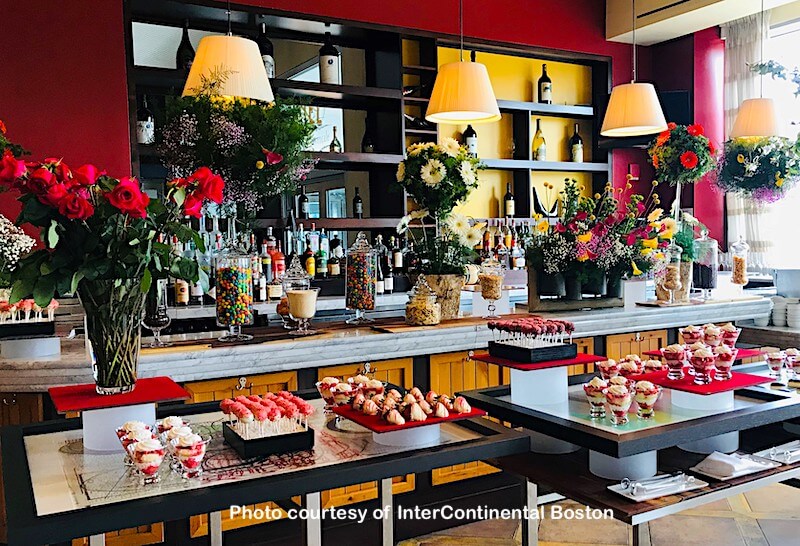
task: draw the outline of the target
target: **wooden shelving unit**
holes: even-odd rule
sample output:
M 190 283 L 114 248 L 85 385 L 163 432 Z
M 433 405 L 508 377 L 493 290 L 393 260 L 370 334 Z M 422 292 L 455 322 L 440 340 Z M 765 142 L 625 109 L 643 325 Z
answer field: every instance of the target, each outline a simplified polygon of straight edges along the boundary
M 502 112 L 527 112 L 536 116 L 546 116 L 581 119 L 592 119 L 595 113 L 593 106 L 575 105 L 545 104 L 545 103 L 502 100 L 498 100 L 498 106 Z
M 523 170 L 557 172 L 580 172 L 603 173 L 607 172 L 610 167 L 608 163 L 582 162 L 542 161 L 510 159 L 481 159 L 488 169 L 507 170 Z

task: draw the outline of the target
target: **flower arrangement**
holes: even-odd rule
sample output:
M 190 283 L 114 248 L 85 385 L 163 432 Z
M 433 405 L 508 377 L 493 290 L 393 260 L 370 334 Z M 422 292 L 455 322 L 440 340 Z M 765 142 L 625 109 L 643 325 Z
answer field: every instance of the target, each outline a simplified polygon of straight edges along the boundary
M 17 223 L 29 223 L 41 229 L 41 237 L 45 247 L 22 258 L 11 273 L 12 285 L 11 302 L 17 301 L 32 294 L 38 306 L 46 306 L 56 293 L 65 294 L 75 293 L 81 282 L 105 279 L 140 279 L 142 292 L 148 291 L 153 275 L 163 276 L 167 274 L 194 282 L 202 276 L 195 260 L 173 255 L 170 246 L 159 241 L 159 235 L 173 234 L 185 243 L 191 239 L 202 251 L 203 245 L 200 235 L 179 221 L 186 215 L 196 216 L 205 201 L 221 202 L 224 185 L 222 179 L 204 166 L 185 178 L 176 180 L 168 185 L 166 201 L 152 199 L 142 191 L 137 180 L 129 177 L 115 179 L 89 163 L 73 170 L 60 159 L 49 158 L 39 163 L 27 163 L 17 160 L 16 167 L 2 169 L 14 175 L 0 177 L 0 184 L 18 189 L 23 207 Z
M 0 214 L 0 289 L 11 287 L 11 273 L 16 267 L 20 259 L 30 251 L 35 244 L 35 240 L 27 235 L 22 229 L 16 226 L 4 216 Z
M 473 225 L 469 217 L 461 214 L 451 213 L 445 218 L 439 227 L 438 234 L 428 234 L 429 230 L 422 228 L 419 235 L 415 234 L 415 226 L 412 222 L 421 220 L 430 214 L 424 209 L 409 214 L 403 217 L 397 228 L 398 234 L 408 234 L 414 243 L 420 262 L 419 273 L 430 275 L 462 275 L 466 264 L 471 263 L 475 256 L 475 248 L 481 241 L 483 231 L 485 224 L 480 223 Z
M 442 144 L 426 143 L 414 144 L 408 147 L 406 159 L 400 162 L 396 175 L 397 181 L 415 200 L 422 208 L 427 209 L 436 220 L 443 220 L 457 204 L 462 203 L 473 189 L 478 186 L 478 170 L 482 167 L 478 159 L 472 156 L 454 138 L 445 138 Z
M 694 182 L 715 168 L 716 160 L 716 147 L 704 134 L 704 128 L 699 123 L 686 126 L 669 123 L 668 129 L 659 134 L 649 147 L 648 152 L 656 174 L 656 179 L 667 182 L 672 185 Z
M 219 95 L 218 89 L 228 76 L 224 71 L 214 71 L 192 95 L 170 99 L 167 104 L 165 122 L 157 137 L 156 149 L 168 172 L 169 177 L 184 177 L 205 165 L 220 174 L 226 181 L 224 204 L 230 216 L 233 208 L 239 205 L 244 214 L 253 215 L 262 208 L 264 199 L 285 192 L 294 192 L 299 182 L 304 180 L 316 164 L 305 151 L 309 148 L 316 124 L 310 120 L 303 105 L 279 98 L 269 105 L 245 99 L 231 99 Z
M 758 202 L 767 203 L 781 199 L 800 177 L 800 137 L 795 141 L 782 137 L 769 137 L 765 138 L 739 138 L 725 142 L 723 155 L 719 165 L 716 183 L 723 191 L 739 194 L 753 199 Z

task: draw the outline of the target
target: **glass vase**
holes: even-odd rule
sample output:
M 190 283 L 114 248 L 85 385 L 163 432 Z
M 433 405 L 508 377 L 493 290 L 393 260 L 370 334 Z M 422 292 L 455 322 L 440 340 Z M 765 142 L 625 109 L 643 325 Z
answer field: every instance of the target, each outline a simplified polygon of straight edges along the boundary
M 146 294 L 141 292 L 141 278 L 128 279 L 81 281 L 78 286 L 78 295 L 85 312 L 86 335 L 91 347 L 92 363 L 97 394 L 108 395 L 127 393 L 134 389 L 137 377 L 137 369 L 141 339 L 140 326 L 143 316 Z

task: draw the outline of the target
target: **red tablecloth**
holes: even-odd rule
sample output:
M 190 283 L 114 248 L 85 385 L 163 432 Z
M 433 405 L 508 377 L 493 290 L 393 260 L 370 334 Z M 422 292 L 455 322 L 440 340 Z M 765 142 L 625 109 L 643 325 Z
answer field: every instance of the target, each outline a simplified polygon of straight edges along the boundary
M 170 378 L 165 376 L 140 379 L 136 382 L 134 390 L 128 393 L 115 395 L 101 395 L 96 392 L 94 383 L 88 384 L 53 387 L 48 390 L 56 409 L 60 413 L 101 409 L 149 403 L 183 400 L 190 399 L 190 394 Z
M 595 363 L 607 360 L 606 357 L 589 354 L 578 354 L 576 358 L 570 359 L 547 361 L 535 363 L 524 363 L 492 356 L 487 353 L 474 354 L 472 358 L 476 360 L 510 368 L 526 371 L 531 371 L 559 367 L 575 365 Z
M 402 425 L 396 425 L 388 423 L 378 415 L 372 416 L 353 409 L 349 406 L 337 406 L 333 408 L 334 413 L 346 418 L 376 433 L 383 433 L 436 424 L 483 416 L 487 413 L 480 409 L 474 408 L 468 413 L 452 413 L 446 418 L 439 418 L 430 416 L 424 421 L 407 421 Z
M 732 372 L 732 379 L 724 381 L 713 381 L 709 384 L 705 385 L 698 385 L 694 383 L 694 376 L 686 374 L 682 380 L 672 380 L 667 378 L 668 371 L 661 371 L 631 376 L 630 379 L 637 381 L 646 380 L 663 387 L 701 395 L 709 395 L 716 394 L 753 386 L 774 381 L 771 377 L 736 372 Z M 714 373 L 712 370 L 712 378 Z

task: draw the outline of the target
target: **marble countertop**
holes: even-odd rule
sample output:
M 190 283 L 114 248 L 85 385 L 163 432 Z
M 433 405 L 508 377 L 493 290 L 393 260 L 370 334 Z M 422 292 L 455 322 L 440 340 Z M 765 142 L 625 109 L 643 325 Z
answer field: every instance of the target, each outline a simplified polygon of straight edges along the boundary
M 401 333 L 381 333 L 365 327 L 340 330 L 306 338 L 272 341 L 266 343 L 213 348 L 197 334 L 176 336 L 180 339 L 198 339 L 198 344 L 154 350 L 142 350 L 138 371 L 141 377 L 167 375 L 180 382 L 363 362 L 485 348 L 492 336 L 485 323 L 452 324 Z M 639 307 L 548 313 L 541 315 L 573 321 L 576 327 L 575 337 L 585 337 L 668 328 L 709 322 L 742 321 L 769 315 L 772 303 L 768 298 L 690 306 L 663 308 Z M 0 392 L 42 392 L 51 386 L 92 382 L 92 377 L 83 341 L 63 341 L 61 358 L 37 361 L 0 359 Z

